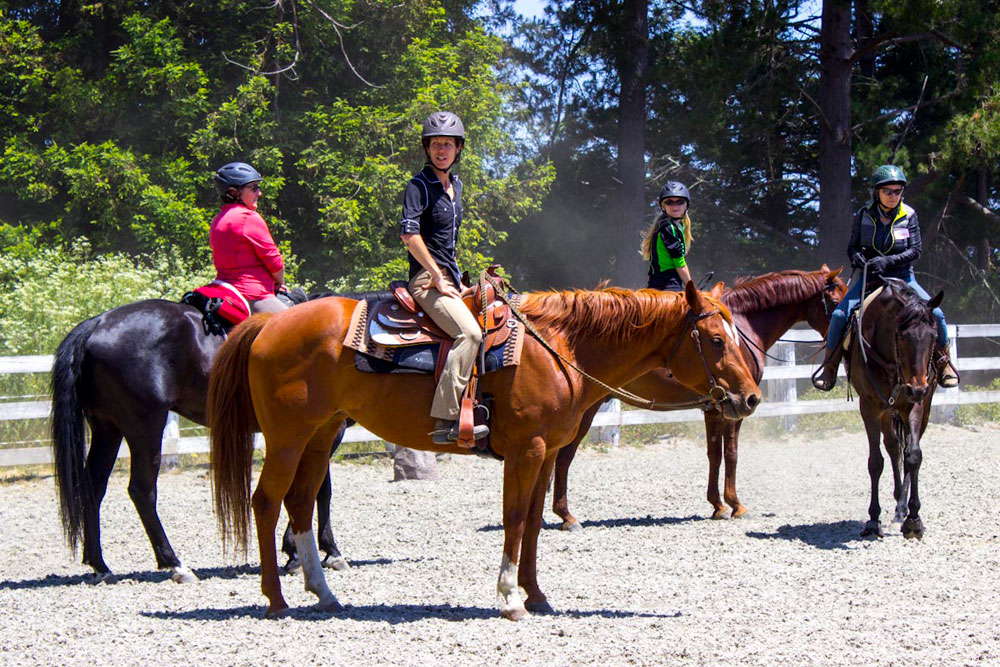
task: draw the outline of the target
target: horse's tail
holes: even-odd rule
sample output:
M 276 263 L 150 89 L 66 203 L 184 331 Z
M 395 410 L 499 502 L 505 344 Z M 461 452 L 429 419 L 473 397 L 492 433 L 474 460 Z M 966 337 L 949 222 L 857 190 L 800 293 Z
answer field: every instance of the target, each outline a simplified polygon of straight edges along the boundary
M 72 550 L 76 551 L 84 521 L 94 504 L 94 494 L 85 472 L 86 450 L 86 436 L 83 411 L 79 398 L 79 394 L 85 348 L 89 338 L 100 322 L 99 316 L 78 324 L 59 345 L 56 352 L 51 377 L 51 417 L 50 424 L 54 464 L 64 535 Z
M 254 316 L 232 331 L 215 358 L 210 376 L 207 397 L 207 416 L 211 431 L 211 454 L 212 481 L 217 518 L 224 548 L 231 537 L 239 549 L 246 554 L 251 518 L 251 472 L 254 434 L 257 425 L 248 377 L 248 365 L 251 346 L 268 320 L 267 316 Z

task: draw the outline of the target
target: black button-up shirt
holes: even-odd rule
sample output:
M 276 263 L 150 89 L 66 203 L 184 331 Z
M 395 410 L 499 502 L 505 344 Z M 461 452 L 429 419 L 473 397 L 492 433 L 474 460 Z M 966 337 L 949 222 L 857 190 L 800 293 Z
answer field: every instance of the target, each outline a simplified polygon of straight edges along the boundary
M 462 207 L 461 203 L 462 183 L 456 175 L 449 174 L 454 193 L 454 201 L 447 193 L 431 168 L 428 164 L 409 181 L 404 192 L 402 218 L 400 225 L 400 234 L 420 234 L 429 252 L 443 272 L 452 277 L 456 286 L 460 289 L 460 274 L 455 256 L 457 239 L 462 217 Z M 409 252 L 410 280 L 423 268 Z

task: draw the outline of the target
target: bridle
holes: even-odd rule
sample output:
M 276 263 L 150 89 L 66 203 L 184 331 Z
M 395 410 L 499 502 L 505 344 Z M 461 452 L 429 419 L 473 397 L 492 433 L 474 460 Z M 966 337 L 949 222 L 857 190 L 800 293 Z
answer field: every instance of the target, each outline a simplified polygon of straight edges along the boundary
M 610 395 L 638 408 L 654 410 L 673 410 L 689 408 L 698 408 L 706 411 L 732 401 L 729 395 L 718 382 L 710 367 L 702 347 L 697 322 L 715 315 L 723 316 L 719 309 L 696 314 L 689 310 L 686 316 L 685 327 L 675 343 L 666 363 L 669 372 L 670 363 L 676 355 L 685 336 L 689 330 L 709 381 L 709 392 L 697 399 L 679 402 L 659 402 L 644 398 L 621 388 L 615 388 L 588 374 L 553 348 L 510 300 L 507 296 L 507 290 L 514 291 L 506 282 L 484 271 L 480 279 L 492 284 L 498 298 L 508 306 L 512 314 L 524 325 L 526 330 L 550 353 L 575 370 L 586 379 L 606 390 Z

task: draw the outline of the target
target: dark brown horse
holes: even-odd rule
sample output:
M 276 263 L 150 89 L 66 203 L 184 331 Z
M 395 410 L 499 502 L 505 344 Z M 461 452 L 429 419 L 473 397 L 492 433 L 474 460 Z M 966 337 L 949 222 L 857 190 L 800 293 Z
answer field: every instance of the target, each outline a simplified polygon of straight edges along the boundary
M 733 316 L 733 321 L 743 340 L 741 351 L 758 384 L 761 380 L 765 361 L 764 354 L 788 329 L 798 322 L 806 322 L 815 330 L 825 335 L 832 312 L 846 291 L 846 284 L 838 277 L 842 269 L 832 270 L 825 266 L 811 273 L 793 270 L 767 274 L 742 281 L 722 295 L 722 300 L 729 308 Z M 717 410 L 707 410 L 704 415 L 709 463 L 708 500 L 713 505 L 713 519 L 725 518 L 727 509 L 719 497 L 718 476 L 724 451 L 725 469 L 725 501 L 732 510 L 733 519 L 742 515 L 748 510 L 739 502 L 736 491 L 736 470 L 738 454 L 738 441 L 742 420 L 727 419 Z M 568 469 L 581 441 L 587 433 L 599 407 L 600 402 L 585 413 L 580 429 L 572 443 L 558 451 L 553 496 L 553 511 L 563 519 L 563 530 L 578 530 L 583 527 L 568 509 L 567 488 Z M 627 385 L 626 389 L 641 396 L 663 402 L 681 402 L 692 398 L 690 390 L 672 379 L 667 371 L 658 368 Z
M 906 538 L 922 538 L 925 528 L 919 515 L 918 474 L 922 459 L 920 440 L 928 423 L 938 372 L 932 355 L 936 339 L 936 326 L 932 311 L 943 301 L 943 291 L 926 302 L 903 281 L 886 278 L 886 288 L 862 310 L 861 325 L 854 329 L 846 363 L 850 380 L 859 397 L 859 408 L 865 424 L 869 445 L 868 469 L 871 483 L 869 519 L 860 535 L 882 537 L 878 486 L 884 463 L 879 441 L 883 440 L 892 466 L 896 507 L 893 522 L 901 522 L 901 531 Z
M 327 467 L 330 440 L 349 416 L 381 438 L 410 448 L 468 454 L 456 445 L 434 446 L 429 436 L 434 424 L 429 415 L 434 379 L 424 375 L 376 375 L 358 372 L 354 363 L 355 352 L 342 346 L 357 301 L 333 298 L 312 302 L 272 316 L 256 316 L 238 326 L 220 351 L 210 377 L 208 405 L 212 434 L 212 464 L 217 514 L 224 539 L 246 548 L 252 504 L 260 549 L 262 590 L 269 601 L 267 616 L 281 615 L 288 608 L 280 587 L 275 547 L 275 527 L 283 498 L 291 519 L 307 589 L 318 596 L 320 609 L 340 609 L 323 575 L 311 526 L 313 500 Z M 526 294 L 521 310 L 556 350 L 587 373 L 617 387 L 657 367 L 671 366 L 677 379 L 704 397 L 715 383 L 736 417 L 750 415 L 761 396 L 737 347 L 728 309 L 713 296 L 697 292 L 690 281 L 684 294 L 613 289 Z M 546 490 L 558 449 L 573 440 L 584 412 L 607 393 L 559 360 L 531 336 L 526 339 L 520 363 L 482 377 L 482 390 L 494 396 L 491 445 L 504 459 L 503 506 L 504 548 L 497 588 L 503 599 L 501 614 L 513 620 L 551 609 L 536 580 L 536 550 Z M 250 495 L 253 430 L 256 421 L 266 440 L 266 456 L 255 493 Z

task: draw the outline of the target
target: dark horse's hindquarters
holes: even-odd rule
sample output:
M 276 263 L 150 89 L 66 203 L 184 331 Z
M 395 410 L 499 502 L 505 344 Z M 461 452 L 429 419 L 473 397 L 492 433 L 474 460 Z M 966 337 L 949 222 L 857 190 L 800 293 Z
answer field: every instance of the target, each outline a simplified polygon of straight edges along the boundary
M 171 569 L 174 581 L 192 581 L 197 578 L 180 561 L 168 540 L 156 511 L 157 481 L 161 456 L 162 432 L 170 410 L 204 426 L 206 422 L 205 400 L 210 366 L 224 339 L 204 333 L 201 313 L 192 306 L 159 299 L 146 300 L 114 308 L 77 325 L 57 347 L 52 375 L 52 437 L 62 521 L 66 536 L 73 550 L 83 536 L 83 562 L 91 565 L 98 580 L 110 579 L 111 573 L 103 558 L 100 539 L 100 507 L 123 437 L 127 440 L 131 456 L 129 493 L 153 547 L 158 567 Z M 328 528 L 320 531 L 320 543 L 333 567 L 343 560 Z M 87 454 L 85 419 L 91 430 L 91 446 Z

